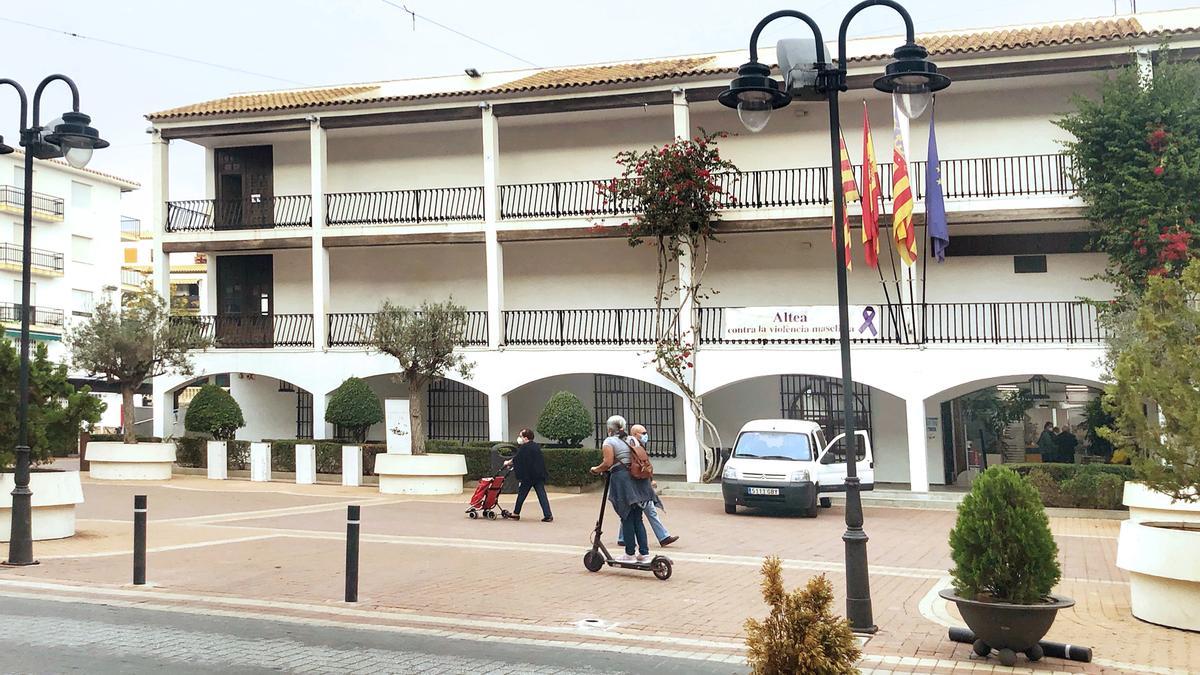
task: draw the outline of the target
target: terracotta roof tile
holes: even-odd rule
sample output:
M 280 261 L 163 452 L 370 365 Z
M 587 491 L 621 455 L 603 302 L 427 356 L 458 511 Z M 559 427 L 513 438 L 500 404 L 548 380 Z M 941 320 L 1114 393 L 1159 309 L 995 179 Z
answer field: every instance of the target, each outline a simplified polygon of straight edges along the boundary
M 492 93 L 520 92 L 524 91 L 646 81 L 709 72 L 724 72 L 724 68 L 706 69 L 702 67 L 715 62 L 715 55 L 628 63 L 547 69 L 492 89 Z
M 150 115 L 150 119 L 164 119 L 202 116 L 218 114 L 260 112 L 298 108 L 318 107 L 338 103 L 353 103 L 358 101 L 362 94 L 380 89 L 378 85 L 359 85 L 311 89 L 256 93 L 236 95 L 195 104 L 168 109 Z
M 1042 26 L 1018 27 L 989 31 L 967 33 L 919 36 L 919 41 L 933 54 L 949 54 L 1007 50 L 1125 39 L 1146 35 L 1137 19 L 1131 17 L 1102 19 Z

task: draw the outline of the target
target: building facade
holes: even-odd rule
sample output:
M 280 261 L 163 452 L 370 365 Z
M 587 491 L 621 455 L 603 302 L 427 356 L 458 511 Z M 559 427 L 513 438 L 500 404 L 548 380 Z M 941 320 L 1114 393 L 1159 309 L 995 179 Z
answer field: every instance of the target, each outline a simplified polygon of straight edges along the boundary
M 432 437 L 506 439 L 535 422 L 543 404 L 557 390 L 579 394 L 599 422 L 613 411 L 650 426 L 658 472 L 698 479 L 702 465 L 693 416 L 672 385 L 650 367 L 656 262 L 649 247 L 630 248 L 620 233 L 621 213 L 601 199 L 594 183 L 618 174 L 613 155 L 708 131 L 729 131 L 719 147 L 740 172 L 723 178 L 738 201 L 722 212 L 721 241 L 712 247 L 704 283 L 719 291 L 697 313 L 697 387 L 726 447 L 748 419 L 779 416 L 812 419 L 836 432 L 842 412 L 838 345 L 824 338 L 741 338 L 730 326 L 751 311 L 835 305 L 826 106 L 797 102 L 777 112 L 764 132 L 749 135 L 716 99 L 746 55 L 740 52 L 640 62 L 472 75 L 244 95 L 153 113 L 155 283 L 166 294 L 171 277 L 166 254 L 198 251 L 207 254 L 202 323 L 218 346 L 196 356 L 197 377 L 167 376 L 155 381 L 156 435 L 181 434 L 180 396 L 203 379 L 219 380 L 251 413 L 238 438 L 332 437 L 323 420 L 327 395 L 351 374 L 363 378 L 385 399 L 407 395 L 391 359 L 365 350 L 362 339 L 383 299 L 408 305 L 451 297 L 470 311 L 466 329 L 475 372 L 464 382 L 449 376 L 428 394 Z M 863 263 L 857 242 L 849 282 L 851 305 L 873 311 L 869 333 L 857 323 L 853 359 L 857 419 L 873 433 L 877 480 L 926 490 L 980 466 L 981 449 L 953 403 L 965 393 L 1040 387 L 1031 419 L 1072 426 L 1100 380 L 1104 337 L 1089 299 L 1106 299 L 1111 290 L 1093 278 L 1106 260 L 1086 250 L 1087 230 L 1055 119 L 1071 108 L 1070 96 L 1095 92 L 1099 74 L 1132 64 L 1149 70 L 1164 37 L 1185 48 L 1199 43 L 1200 14 L 1179 11 L 1048 25 L 918 36 L 955 84 L 937 96 L 937 132 L 951 241 L 946 262 L 919 261 L 912 285 L 890 283 Z M 860 157 L 861 99 L 869 109 L 890 214 L 891 100 L 870 88 L 900 38 L 853 39 L 842 123 L 852 158 Z M 168 195 L 169 148 L 180 142 L 204 146 L 207 165 L 206 199 L 179 201 Z M 910 152 L 922 253 L 926 118 L 912 122 Z M 1007 454 L 1021 459 L 1025 440 L 1017 429 Z

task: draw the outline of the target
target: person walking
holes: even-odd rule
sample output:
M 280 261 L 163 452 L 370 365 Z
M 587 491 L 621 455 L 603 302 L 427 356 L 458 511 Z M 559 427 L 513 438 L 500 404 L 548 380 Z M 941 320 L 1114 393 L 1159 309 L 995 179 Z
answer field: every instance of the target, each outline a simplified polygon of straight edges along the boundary
M 1056 445 L 1058 449 L 1058 461 L 1066 463 L 1074 463 L 1076 449 L 1080 442 L 1068 425 L 1064 425 L 1061 431 L 1056 438 Z
M 1053 424 L 1047 421 L 1039 438 L 1037 446 L 1043 462 L 1054 462 L 1057 454 L 1058 447 L 1053 429 Z
M 651 560 L 646 529 L 642 516 L 644 511 L 642 505 L 655 499 L 655 494 L 648 478 L 635 479 L 628 468 L 633 458 L 625 419 L 617 414 L 607 420 L 608 436 L 602 445 L 602 463 L 589 469 L 594 474 L 609 473 L 609 500 L 621 521 L 625 553 L 618 561 L 646 563 Z M 635 541 L 638 555 L 635 557 Z
M 644 512 L 653 532 L 661 547 L 665 547 L 677 541 L 680 537 L 671 535 L 659 516 L 658 509 L 663 508 L 661 500 L 657 493 L 657 484 L 652 479 L 651 486 L 655 493 L 655 499 L 642 505 Z M 630 439 L 648 450 L 649 433 L 643 425 L 636 424 L 630 427 Z M 623 531 L 619 531 L 618 535 L 617 546 L 624 546 Z
M 522 507 L 531 489 L 535 490 L 543 515 L 542 522 L 552 522 L 553 518 L 545 486 L 548 475 L 543 454 L 539 444 L 534 441 L 534 434 L 529 428 L 522 428 L 517 437 L 518 450 L 513 458 L 505 462 L 506 466 L 512 466 L 516 477 L 519 483 L 518 492 L 511 518 L 519 521 Z

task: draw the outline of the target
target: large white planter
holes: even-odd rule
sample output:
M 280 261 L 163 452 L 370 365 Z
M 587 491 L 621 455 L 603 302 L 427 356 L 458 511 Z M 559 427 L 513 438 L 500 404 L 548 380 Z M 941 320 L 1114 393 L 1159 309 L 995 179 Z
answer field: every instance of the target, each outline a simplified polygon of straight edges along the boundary
M 1150 623 L 1200 632 L 1200 562 L 1200 503 L 1174 503 L 1168 496 L 1149 490 L 1140 483 L 1126 482 L 1123 501 L 1130 508 L 1130 519 L 1122 523 L 1118 546 L 1117 566 L 1130 573 L 1131 606 L 1134 616 Z
M 464 455 L 442 454 L 415 455 L 392 453 L 376 455 L 374 472 L 378 477 L 380 492 L 384 494 L 404 494 L 423 495 L 460 494 L 463 489 L 463 476 L 467 473 Z
M 30 481 L 32 512 L 32 536 L 34 540 L 60 539 L 73 536 L 75 532 L 75 506 L 84 501 L 79 471 L 31 472 Z M 0 474 L 0 541 L 9 542 L 12 513 L 11 509 L 12 503 L 11 492 L 14 487 L 14 474 Z
M 130 445 L 118 442 L 89 442 L 86 449 L 86 458 L 89 463 L 89 474 L 91 478 L 99 480 L 169 480 L 172 475 L 172 466 L 176 457 L 176 446 L 172 443 L 141 443 Z

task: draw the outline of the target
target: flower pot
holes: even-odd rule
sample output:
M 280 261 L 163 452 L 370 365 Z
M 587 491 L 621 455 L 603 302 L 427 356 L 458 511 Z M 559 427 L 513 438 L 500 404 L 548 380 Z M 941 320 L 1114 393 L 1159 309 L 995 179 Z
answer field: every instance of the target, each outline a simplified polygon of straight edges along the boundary
M 376 455 L 374 473 L 378 476 L 380 493 L 387 494 L 436 495 L 443 494 L 461 494 L 463 487 L 463 477 L 467 472 L 464 455 L 440 454 L 414 455 L 394 453 Z
M 1166 495 L 1149 490 L 1142 484 L 1127 481 L 1123 500 L 1130 510 L 1130 519 L 1122 523 L 1118 544 L 1117 566 L 1130 574 L 1131 611 L 1136 618 L 1159 625 L 1200 632 L 1200 565 L 1195 561 L 1200 560 L 1200 503 L 1176 502 Z
M 1010 666 L 1015 662 L 1015 653 L 1026 653 L 1031 660 L 1041 659 L 1041 650 L 1038 644 L 1050 629 L 1059 610 L 1074 606 L 1074 600 L 1063 596 L 1051 595 L 1049 602 L 1027 605 L 999 602 L 987 602 L 962 598 L 951 589 L 944 589 L 938 592 L 942 598 L 955 603 L 963 619 L 976 637 L 976 654 L 985 655 L 992 649 L 999 651 L 1001 662 Z
M 170 480 L 172 473 L 172 466 L 176 457 L 176 448 L 174 443 L 141 443 L 129 445 L 119 442 L 92 442 L 88 444 L 89 476 L 97 480 Z
M 73 536 L 75 532 L 75 506 L 84 501 L 79 471 L 39 470 L 35 469 L 30 474 L 32 540 L 60 539 Z M 12 514 L 11 507 L 12 503 L 11 492 L 14 486 L 14 475 L 10 473 L 0 474 L 0 541 L 9 542 Z

